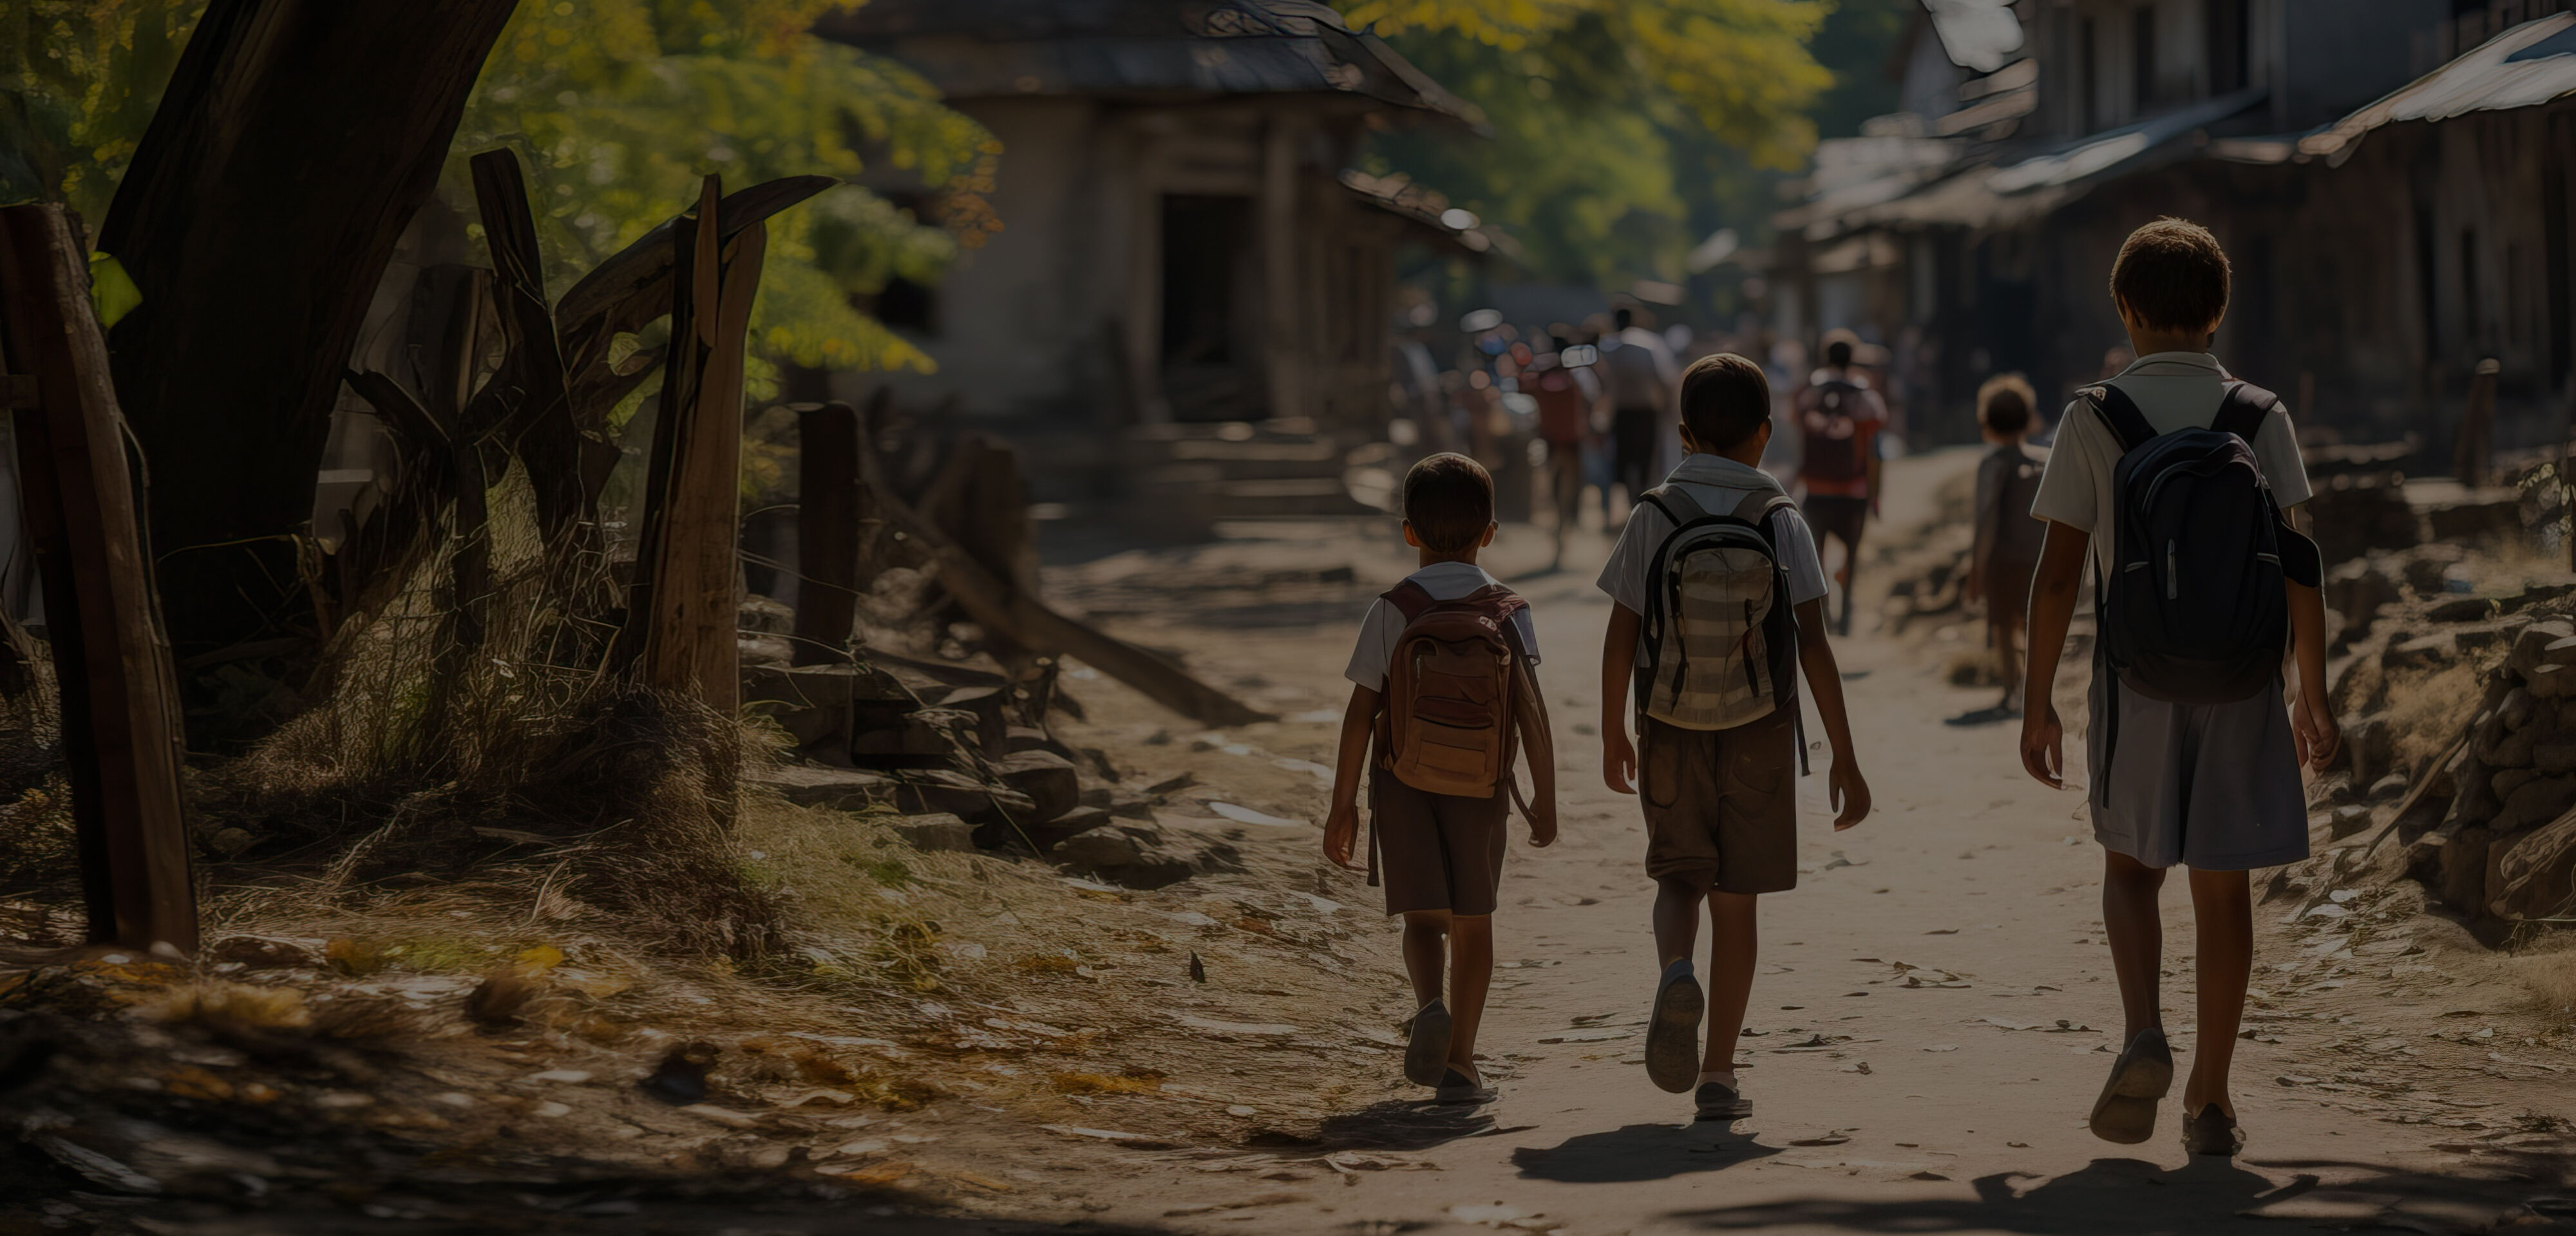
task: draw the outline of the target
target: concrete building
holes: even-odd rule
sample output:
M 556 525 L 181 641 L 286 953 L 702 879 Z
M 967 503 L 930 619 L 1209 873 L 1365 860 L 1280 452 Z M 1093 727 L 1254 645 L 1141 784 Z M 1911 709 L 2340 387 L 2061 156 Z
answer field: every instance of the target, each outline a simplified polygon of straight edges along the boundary
M 905 62 L 994 134 L 1003 148 L 993 204 L 1005 227 L 956 265 L 935 291 L 909 293 L 888 317 L 939 363 L 937 374 L 893 378 L 898 397 L 911 406 L 951 405 L 964 417 L 1038 432 L 1079 425 L 1105 430 L 1172 422 L 1309 421 L 1322 426 L 1384 417 L 1394 250 L 1407 237 L 1477 250 L 1489 243 L 1470 218 L 1430 208 L 1406 186 L 1346 175 L 1369 128 L 1428 122 L 1471 130 L 1478 115 L 1373 37 L 1348 30 L 1329 7 L 1304 0 L 874 0 L 821 21 L 817 33 Z

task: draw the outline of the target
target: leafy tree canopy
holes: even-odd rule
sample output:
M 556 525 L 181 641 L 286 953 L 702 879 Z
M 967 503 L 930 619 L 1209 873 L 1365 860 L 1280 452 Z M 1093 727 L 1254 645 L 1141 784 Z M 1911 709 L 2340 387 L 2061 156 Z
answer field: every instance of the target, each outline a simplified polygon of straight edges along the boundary
M 734 189 L 781 175 L 820 173 L 907 187 L 909 206 L 858 188 L 837 189 L 773 220 L 753 346 L 767 361 L 833 368 L 928 368 L 928 358 L 856 307 L 896 278 L 931 283 L 958 251 L 1000 227 L 988 205 L 999 145 L 905 68 L 811 36 L 812 19 L 841 0 L 523 0 L 478 81 L 457 136 L 443 197 L 471 217 L 473 197 L 464 158 L 500 144 L 517 148 L 526 163 L 552 290 L 559 294 L 590 266 L 696 200 L 698 176 L 715 171 Z M 0 4 L 0 200 L 64 200 L 94 225 L 104 214 L 205 0 L 15 0 Z
M 1429 132 L 1398 132 L 1377 137 L 1369 157 L 1375 171 L 1406 172 L 1508 230 L 1520 241 L 1530 273 L 1543 279 L 1621 288 L 1638 277 L 1677 279 L 1683 256 L 1704 233 L 1762 208 L 1767 174 L 1800 167 L 1816 137 L 1809 110 L 1835 79 L 1807 50 L 1833 0 L 1351 0 L 1344 12 L 1355 25 L 1370 24 L 1429 74 L 1484 109 L 1495 133 L 1489 141 L 1467 141 Z
M 530 166 L 530 191 L 553 262 L 553 290 L 695 200 L 700 175 L 717 172 L 730 189 L 785 175 L 819 173 L 916 187 L 908 209 L 876 193 L 840 188 L 772 220 L 763 289 L 753 326 L 755 347 L 771 361 L 834 369 L 929 368 L 927 356 L 853 306 L 897 278 L 932 283 L 958 251 L 999 227 L 987 203 L 1000 147 L 977 123 L 943 106 L 930 85 L 900 66 L 812 36 L 811 21 L 842 0 L 523 0 L 476 86 L 460 128 L 446 189 L 452 201 L 473 200 L 462 156 L 505 143 L 518 149 Z

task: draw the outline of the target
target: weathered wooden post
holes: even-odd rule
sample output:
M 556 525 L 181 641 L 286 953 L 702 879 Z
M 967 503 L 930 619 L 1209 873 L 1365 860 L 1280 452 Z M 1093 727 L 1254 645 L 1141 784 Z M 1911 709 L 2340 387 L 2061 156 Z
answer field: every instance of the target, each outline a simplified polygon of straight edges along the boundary
M 796 406 L 799 416 L 799 492 L 797 522 L 797 559 L 801 578 L 794 628 L 794 659 L 797 664 L 831 663 L 845 659 L 851 638 L 860 579 L 859 545 L 868 498 L 860 472 L 864 433 L 857 410 L 845 402 Z
M 2480 360 L 2475 368 L 2466 404 L 2455 440 L 2454 475 L 2464 486 L 2477 487 L 2486 484 L 2492 460 L 2493 421 L 2500 362 L 2493 358 Z
M 188 953 L 198 945 L 198 923 L 180 794 L 181 740 L 175 676 L 141 532 L 106 349 L 88 297 L 86 258 L 60 205 L 38 204 L 0 208 L 0 364 L 14 416 L 24 523 L 43 581 L 91 941 L 143 950 L 164 944 Z
M 724 714 L 736 712 L 739 700 L 737 566 L 741 422 L 746 332 L 765 252 L 765 225 L 752 224 L 725 244 L 719 214 L 719 180 L 705 177 L 698 213 L 680 220 L 675 245 L 673 310 L 636 569 L 621 651 L 648 686 L 694 695 Z

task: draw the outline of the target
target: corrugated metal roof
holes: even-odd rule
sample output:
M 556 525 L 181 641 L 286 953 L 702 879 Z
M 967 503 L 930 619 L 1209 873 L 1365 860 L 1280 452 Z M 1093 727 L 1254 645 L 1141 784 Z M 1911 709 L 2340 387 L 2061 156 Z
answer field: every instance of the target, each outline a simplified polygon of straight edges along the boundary
M 1333 9 L 1312 0 L 872 0 L 863 6 L 826 15 L 815 24 L 817 34 L 904 60 L 949 98 L 1063 95 L 1236 94 L 1350 94 L 1397 106 L 1442 113 L 1481 128 L 1482 112 L 1430 79 L 1374 35 L 1350 31 Z
M 2576 92 L 2576 14 L 2559 14 L 2516 25 L 2419 79 L 2298 142 L 2298 152 L 2339 164 L 2350 157 L 2367 133 L 2388 124 L 2413 120 L 2440 121 L 2473 112 L 2534 106 Z

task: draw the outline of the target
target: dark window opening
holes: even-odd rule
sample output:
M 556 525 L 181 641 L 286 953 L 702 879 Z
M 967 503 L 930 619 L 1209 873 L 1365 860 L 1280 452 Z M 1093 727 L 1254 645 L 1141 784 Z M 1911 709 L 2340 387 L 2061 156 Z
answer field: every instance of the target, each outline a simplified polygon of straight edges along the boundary
M 2564 385 L 2576 363 L 2576 316 L 2571 305 L 2571 285 L 2567 167 L 2553 161 L 2543 172 L 2544 251 L 2547 309 L 2548 353 L 2552 386 Z
M 2472 228 L 2463 230 L 2460 235 L 2459 255 L 2462 298 L 2462 343 L 2473 349 L 2484 345 L 2484 317 L 2477 263 L 2477 231 Z
M 2249 61 L 2249 9 L 2247 0 L 2204 0 L 2204 28 L 2210 95 L 2221 95 L 2250 85 Z
M 2136 112 L 2143 113 L 2151 109 L 2156 100 L 2156 11 L 2152 4 L 2135 9 L 2132 16 L 2132 35 L 2134 106 Z
M 1243 196 L 1168 195 L 1163 199 L 1163 308 L 1160 355 L 1167 366 L 1222 365 L 1238 362 L 1236 301 L 1248 281 L 1240 277 L 1252 250 L 1252 200 Z
M 2078 90 L 2082 131 L 2087 134 L 2100 128 L 2097 30 L 2094 20 L 2088 17 L 2081 20 L 2079 28 L 2079 50 Z
M 934 288 L 894 275 L 876 297 L 872 315 L 888 327 L 925 334 L 935 334 L 937 330 L 937 300 Z
M 2415 204 L 2416 233 L 2415 240 L 2424 360 L 2430 362 L 2439 355 L 2442 345 L 2438 304 L 2438 242 L 2429 189 L 2418 185 Z

